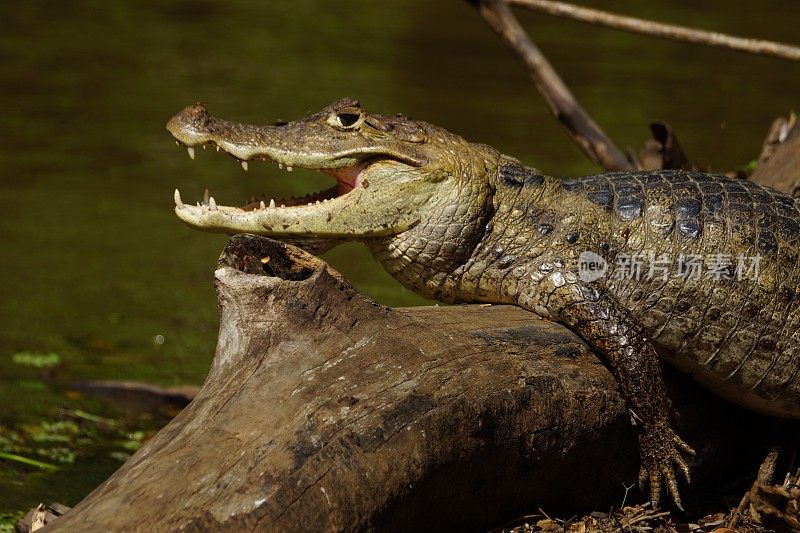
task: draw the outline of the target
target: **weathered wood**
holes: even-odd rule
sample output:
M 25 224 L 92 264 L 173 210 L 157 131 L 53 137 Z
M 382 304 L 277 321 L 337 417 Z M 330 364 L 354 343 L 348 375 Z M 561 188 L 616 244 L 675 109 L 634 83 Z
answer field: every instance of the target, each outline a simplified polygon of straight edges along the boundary
M 749 495 L 753 506 L 753 510 L 770 530 L 782 533 L 787 533 L 800 531 L 800 489 L 795 485 L 791 487 L 774 486 L 756 483 Z
M 551 510 L 618 506 L 637 469 L 636 439 L 612 375 L 577 337 L 564 328 L 510 306 L 428 307 L 392 310 L 364 298 L 325 263 L 297 249 L 263 238 L 237 235 L 228 245 L 215 276 L 222 319 L 216 357 L 202 389 L 190 404 L 107 481 L 51 527 L 57 531 L 245 531 L 402 530 L 455 528 L 482 529 L 542 507 Z M 732 457 L 708 459 L 720 450 L 735 451 L 738 462 L 747 457 L 751 435 L 758 433 L 762 419 L 722 403 L 684 379 L 669 379 L 681 416 L 680 431 L 700 454 L 700 461 L 729 469 Z
M 753 181 L 774 188 L 795 197 L 800 197 L 800 126 L 795 115 L 791 114 L 788 119 L 779 118 L 774 121 L 764 142 L 757 166 L 749 178 Z

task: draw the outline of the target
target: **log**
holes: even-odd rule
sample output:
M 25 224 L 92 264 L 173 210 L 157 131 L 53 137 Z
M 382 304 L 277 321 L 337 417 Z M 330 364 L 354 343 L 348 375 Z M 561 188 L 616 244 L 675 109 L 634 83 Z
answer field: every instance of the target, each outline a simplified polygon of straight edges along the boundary
M 759 516 L 765 527 L 772 531 L 789 533 L 800 531 L 800 489 L 796 485 L 792 487 L 775 486 L 757 483 L 750 492 L 750 499 L 755 513 Z
M 791 114 L 788 119 L 784 118 L 777 118 L 773 123 L 764 142 L 757 166 L 750 176 L 751 181 L 768 186 L 795 197 L 800 197 L 800 126 L 795 115 Z
M 312 531 L 486 529 L 543 507 L 553 512 L 619 506 L 638 469 L 635 434 L 612 376 L 585 344 L 567 329 L 511 306 L 464 306 L 388 309 L 359 294 L 344 278 L 320 260 L 296 248 L 256 236 L 234 236 L 226 248 L 214 277 L 222 316 L 218 344 L 209 376 L 192 402 L 101 486 L 50 527 L 54 531 Z M 667 381 L 680 416 L 678 430 L 699 453 L 696 480 L 721 472 L 732 477 L 759 463 L 758 438 L 765 420 L 724 403 L 672 372 Z

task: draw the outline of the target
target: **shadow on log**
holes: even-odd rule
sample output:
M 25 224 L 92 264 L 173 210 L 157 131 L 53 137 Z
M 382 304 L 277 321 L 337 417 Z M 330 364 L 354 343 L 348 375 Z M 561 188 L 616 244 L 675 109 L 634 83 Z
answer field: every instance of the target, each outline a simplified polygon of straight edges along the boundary
M 192 402 L 106 482 L 52 526 L 54 530 L 85 531 L 202 531 L 395 530 L 460 528 L 473 531 L 495 526 L 539 507 L 554 511 L 617 507 L 638 470 L 635 440 L 622 399 L 609 372 L 578 338 L 564 328 L 510 306 L 428 307 L 392 310 L 364 298 L 324 262 L 295 248 L 260 237 L 236 236 L 227 246 L 215 276 L 222 319 L 216 357 L 203 387 Z M 734 475 L 761 459 L 754 438 L 766 421 L 720 402 L 680 376 L 667 379 L 681 415 L 680 430 L 699 453 L 699 461 Z M 720 449 L 737 455 L 722 457 Z

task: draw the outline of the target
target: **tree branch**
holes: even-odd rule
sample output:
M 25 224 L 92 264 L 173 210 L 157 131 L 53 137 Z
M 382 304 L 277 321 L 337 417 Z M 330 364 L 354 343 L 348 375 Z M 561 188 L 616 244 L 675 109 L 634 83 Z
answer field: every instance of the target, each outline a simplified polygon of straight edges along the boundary
M 580 105 L 546 58 L 528 36 L 503 0 L 478 0 L 471 2 L 483 19 L 515 54 L 533 80 L 538 90 L 548 104 L 553 115 L 564 124 L 572 138 L 592 161 L 608 170 L 631 170 L 633 166 L 623 153 L 592 119 Z
M 555 16 L 568 18 L 582 22 L 608 27 L 624 31 L 661 38 L 723 48 L 795 61 L 800 61 L 800 47 L 764 40 L 738 37 L 716 32 L 707 31 L 635 18 L 551 0 L 507 0 L 508 5 L 527 9 Z

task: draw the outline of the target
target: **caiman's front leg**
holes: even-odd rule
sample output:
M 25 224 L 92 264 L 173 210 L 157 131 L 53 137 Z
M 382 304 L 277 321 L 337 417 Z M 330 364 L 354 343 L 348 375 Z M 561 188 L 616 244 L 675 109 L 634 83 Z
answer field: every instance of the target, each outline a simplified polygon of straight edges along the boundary
M 656 506 L 661 496 L 662 477 L 674 502 L 681 509 L 681 502 L 674 469 L 676 464 L 689 482 L 689 469 L 681 452 L 692 455 L 696 453 L 672 430 L 669 420 L 672 407 L 663 383 L 657 353 L 639 326 L 617 305 L 612 296 L 580 280 L 575 273 L 558 271 L 551 273 L 520 298 L 519 305 L 564 324 L 578 334 L 605 357 L 619 384 L 633 418 L 639 427 L 640 462 L 639 484 L 642 489 L 648 480 L 651 500 Z

